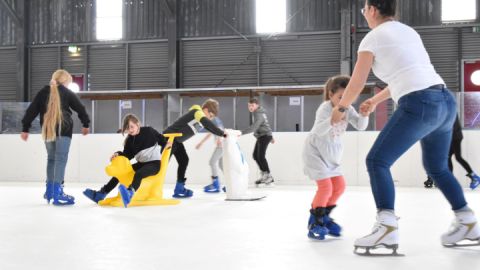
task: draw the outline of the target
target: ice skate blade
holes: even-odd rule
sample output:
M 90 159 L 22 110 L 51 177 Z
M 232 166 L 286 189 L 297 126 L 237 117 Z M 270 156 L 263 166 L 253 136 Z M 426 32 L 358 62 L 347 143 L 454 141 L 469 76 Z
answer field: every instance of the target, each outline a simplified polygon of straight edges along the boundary
M 259 188 L 274 188 L 275 186 L 275 184 L 273 183 L 266 184 L 264 183 L 259 183 L 261 184 L 256 184 L 256 187 Z
M 456 243 L 448 244 L 442 244 L 444 247 L 451 248 L 471 247 L 474 246 L 480 246 L 480 238 L 478 239 L 465 239 L 460 242 Z M 471 242 L 466 242 L 466 241 L 470 241 Z
M 354 249 L 354 253 L 361 256 L 374 257 L 402 257 L 406 255 L 398 253 L 397 254 L 398 245 L 387 245 L 381 244 L 376 246 L 370 247 L 355 246 Z M 385 248 L 393 251 L 391 252 L 393 253 L 371 253 L 370 251 L 378 248 Z M 359 252 L 358 249 L 363 249 L 366 251 L 364 252 Z

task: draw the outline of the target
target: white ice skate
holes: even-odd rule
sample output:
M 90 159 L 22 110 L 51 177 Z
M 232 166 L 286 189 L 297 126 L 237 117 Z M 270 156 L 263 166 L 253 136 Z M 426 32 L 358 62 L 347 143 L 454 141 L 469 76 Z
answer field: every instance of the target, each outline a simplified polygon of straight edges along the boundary
M 401 254 L 397 253 L 399 239 L 398 232 L 398 219 L 392 211 L 380 211 L 377 215 L 377 221 L 374 226 L 371 234 L 356 240 L 354 246 L 355 246 L 354 253 L 359 255 L 370 256 L 404 256 Z M 393 251 L 391 253 L 372 253 L 369 251 L 378 248 L 385 248 Z M 357 251 L 357 249 L 363 249 L 364 252 Z
M 255 182 L 255 183 L 257 187 L 274 187 L 274 180 L 271 174 L 270 173 L 262 172 L 262 175 L 260 179 Z
M 461 211 L 455 213 L 455 219 L 452 224 L 451 228 L 447 233 L 443 234 L 441 238 L 442 244 L 446 247 L 453 247 L 476 246 L 480 246 L 480 228 L 475 217 L 475 214 L 471 211 Z

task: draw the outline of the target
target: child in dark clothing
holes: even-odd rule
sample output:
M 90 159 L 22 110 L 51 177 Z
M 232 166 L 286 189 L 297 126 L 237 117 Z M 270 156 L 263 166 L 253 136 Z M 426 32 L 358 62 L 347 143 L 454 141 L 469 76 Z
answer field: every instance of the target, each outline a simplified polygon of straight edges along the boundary
M 133 180 L 131 184 L 128 188 L 122 185 L 119 186 L 119 190 L 126 207 L 133 196 L 134 192 L 138 190 L 141 184 L 142 179 L 157 174 L 160 169 L 160 164 L 161 154 L 159 145 L 165 145 L 166 141 L 163 135 L 158 133 L 153 127 L 142 127 L 138 118 L 134 114 L 129 114 L 124 117 L 123 124 L 122 133 L 128 132 L 124 145 L 124 150 L 117 152 L 112 155 L 111 160 L 120 155 L 127 157 L 130 160 L 135 158 L 137 162 L 131 166 L 135 172 Z M 98 191 L 87 189 L 82 193 L 96 203 L 97 203 L 105 198 L 109 192 L 113 190 L 117 186 L 119 182 L 117 178 L 114 177 Z
M 202 106 L 196 105 L 192 106 L 187 113 L 183 115 L 179 118 L 163 132 L 164 134 L 171 133 L 182 133 L 182 136 L 175 140 L 172 147 L 172 153 L 175 157 L 178 163 L 177 180 L 174 192 L 173 197 L 178 198 L 187 198 L 193 196 L 193 191 L 184 187 L 186 180 L 185 175 L 189 160 L 186 150 L 183 143 L 194 135 L 203 128 L 217 136 L 225 137 L 224 131 L 217 127 L 211 120 L 218 115 L 219 105 L 217 101 L 209 98 Z

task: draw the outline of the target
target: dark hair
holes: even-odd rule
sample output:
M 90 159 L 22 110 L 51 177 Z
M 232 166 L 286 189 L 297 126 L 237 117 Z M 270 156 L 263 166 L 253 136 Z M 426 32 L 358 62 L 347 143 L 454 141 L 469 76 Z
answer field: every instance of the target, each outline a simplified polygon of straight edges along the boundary
M 203 103 L 202 108 L 203 109 L 205 109 L 205 107 L 208 111 L 216 116 L 218 116 L 219 109 L 219 105 L 218 101 L 217 101 L 213 99 L 208 99 Z
M 350 80 L 350 77 L 346 75 L 337 75 L 339 76 L 335 76 L 328 79 L 325 85 L 324 96 L 324 100 L 326 101 L 330 100 L 330 94 L 334 94 L 340 90 L 342 90 L 346 88 Z
M 259 104 L 259 102 L 257 98 L 251 98 L 248 103 L 253 104 Z
M 367 5 L 375 7 L 380 13 L 382 16 L 387 17 L 394 17 L 396 14 L 396 0 L 367 0 Z

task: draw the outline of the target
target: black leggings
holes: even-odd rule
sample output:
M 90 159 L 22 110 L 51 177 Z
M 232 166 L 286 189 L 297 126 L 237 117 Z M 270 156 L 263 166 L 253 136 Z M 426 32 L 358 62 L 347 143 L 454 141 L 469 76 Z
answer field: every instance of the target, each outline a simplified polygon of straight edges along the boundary
M 132 188 L 136 191 L 138 190 L 141 184 L 141 180 L 149 176 L 155 175 L 159 172 L 160 168 L 160 161 L 148 161 L 150 162 L 142 163 L 138 162 L 132 165 L 133 169 L 135 172 L 133 180 L 130 186 Z M 117 178 L 112 177 L 108 183 L 101 188 L 100 192 L 107 193 L 111 191 L 117 186 L 119 182 Z
M 269 145 L 273 138 L 274 137 L 266 135 L 258 138 L 257 139 L 253 153 L 253 159 L 255 160 L 259 167 L 262 172 L 265 172 L 270 173 L 269 166 L 265 156 L 266 156 L 266 151 Z
M 189 161 L 189 158 L 183 143 L 176 142 L 174 141 L 172 148 L 171 155 L 174 155 L 176 160 L 178 164 L 177 175 L 177 182 L 181 183 L 185 183 L 187 181 L 186 180 L 185 176 Z
M 461 153 L 461 141 L 463 140 L 459 139 L 461 140 L 452 140 L 449 155 L 448 163 L 450 171 L 454 172 L 453 171 L 452 155 L 455 155 L 455 160 L 456 158 L 457 162 L 461 164 L 463 168 L 467 171 L 468 174 L 471 174 L 473 172 L 470 166 L 467 161 L 464 160 Z

